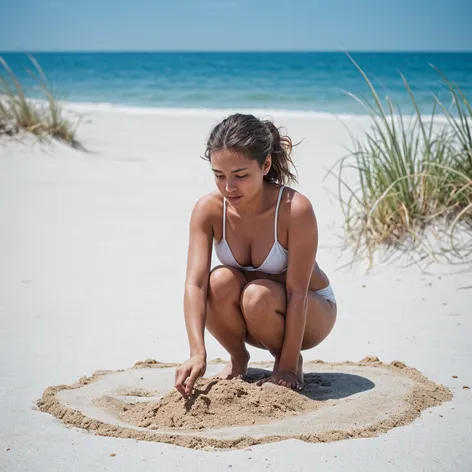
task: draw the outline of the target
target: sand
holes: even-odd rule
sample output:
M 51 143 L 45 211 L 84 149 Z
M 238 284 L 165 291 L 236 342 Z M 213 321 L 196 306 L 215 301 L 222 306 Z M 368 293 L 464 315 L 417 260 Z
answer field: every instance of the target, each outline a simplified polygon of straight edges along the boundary
M 250 471 L 270 470 L 391 471 L 401 470 L 468 471 L 472 463 L 471 434 L 472 414 L 472 385 L 472 352 L 470 348 L 472 276 L 463 266 L 436 265 L 425 271 L 397 260 L 376 267 L 367 273 L 364 266 L 341 269 L 352 258 L 350 250 L 342 251 L 343 217 L 336 196 L 336 180 L 325 176 L 335 161 L 345 155 L 350 142 L 348 130 L 356 137 L 368 120 L 361 117 L 317 115 L 264 111 L 261 116 L 269 115 L 285 126 L 297 145 L 294 156 L 299 172 L 299 189 L 312 200 L 319 227 L 318 261 L 330 278 L 339 304 L 337 324 L 329 337 L 313 350 L 304 352 L 304 360 L 324 359 L 328 365 L 362 359 L 372 352 L 388 365 L 396 359 L 416 368 L 434 383 L 446 386 L 454 395 L 451 400 L 424 411 L 412 422 L 384 433 L 378 425 L 367 439 L 315 443 L 291 439 L 223 453 L 190 449 L 155 441 L 156 431 L 145 431 L 151 441 L 128 440 L 116 425 L 106 426 L 116 437 L 90 434 L 37 409 L 36 403 L 49 385 L 71 385 L 82 376 L 105 368 L 116 374 L 139 359 L 155 358 L 170 364 L 187 360 L 188 346 L 182 311 L 189 215 L 196 200 L 215 186 L 208 164 L 201 159 L 205 134 L 227 111 L 135 111 L 83 106 L 79 137 L 90 153 L 75 151 L 61 144 L 43 145 L 32 140 L 0 142 L 0 359 L 0 470 L 80 471 L 112 469 L 118 471 L 178 470 L 182 472 L 228 469 Z M 208 334 L 206 340 L 209 358 L 227 358 L 227 352 Z M 144 389 L 158 395 L 168 392 L 154 384 L 140 386 L 145 374 L 120 388 Z M 268 352 L 250 348 L 252 362 L 272 360 Z M 366 398 L 373 389 L 359 393 L 351 404 L 360 407 L 359 400 Z M 132 370 L 141 373 L 167 370 L 145 367 Z M 131 401 L 154 401 L 154 397 L 127 397 Z M 122 401 L 127 391 L 109 392 Z M 326 415 L 331 411 L 324 407 L 313 413 Z M 379 369 L 375 368 L 363 377 L 370 379 Z M 75 417 L 64 409 L 64 421 Z M 333 422 L 324 417 L 319 426 Z M 337 430 L 350 431 L 345 423 Z M 323 439 L 323 430 L 313 434 Z M 104 411 L 108 423 L 111 415 Z
M 189 400 L 184 400 L 178 391 L 170 391 L 163 398 L 156 402 L 142 403 L 130 403 L 108 396 L 97 399 L 94 404 L 111 412 L 123 421 L 141 427 L 152 429 L 174 428 L 178 430 L 189 431 L 220 427 L 253 425 L 295 415 L 300 415 L 318 408 L 318 404 L 285 388 L 275 386 L 271 388 L 268 384 L 263 388 L 257 386 L 241 380 L 207 380 L 197 382 L 194 393 Z
M 305 383 L 301 393 L 267 383 L 259 385 L 258 381 L 270 375 L 267 363 L 251 366 L 246 379 L 222 380 L 212 376 L 199 379 L 190 398 L 184 399 L 172 386 L 172 375 L 175 368 L 155 361 L 138 363 L 131 369 L 114 372 L 100 372 L 73 385 L 47 388 L 38 404 L 39 408 L 70 424 L 104 436 L 121 437 L 169 443 L 191 448 L 239 448 L 291 438 L 295 438 L 310 442 L 328 442 L 346 439 L 376 436 L 395 427 L 411 423 L 426 409 L 450 400 L 452 396 L 450 390 L 429 380 L 418 371 L 396 360 L 388 365 L 381 362 L 377 357 L 370 356 L 357 363 L 349 362 L 330 364 L 320 361 L 304 363 Z M 224 366 L 219 359 L 209 364 L 209 373 L 219 371 Z M 142 385 L 159 387 L 149 391 Z M 130 387 L 133 382 L 141 385 L 136 388 Z

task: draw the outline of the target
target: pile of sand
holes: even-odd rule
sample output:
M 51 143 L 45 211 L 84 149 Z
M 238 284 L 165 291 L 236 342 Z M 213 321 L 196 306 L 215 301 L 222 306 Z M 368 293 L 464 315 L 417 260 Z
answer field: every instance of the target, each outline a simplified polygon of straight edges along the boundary
M 320 401 L 315 401 L 286 388 L 267 383 L 262 386 L 236 379 L 232 380 L 206 379 L 197 382 L 192 396 L 186 400 L 175 390 L 168 392 L 163 398 L 156 402 L 140 402 L 131 404 L 111 396 L 106 396 L 96 400 L 94 404 L 106 409 L 126 423 L 150 429 L 173 428 L 191 431 L 217 427 L 244 426 L 261 424 L 291 416 L 300 415 L 317 409 L 320 405 Z
M 47 388 L 38 404 L 41 410 L 52 414 L 67 424 L 83 428 L 100 435 L 163 442 L 194 448 L 238 448 L 290 438 L 313 442 L 324 442 L 376 436 L 393 428 L 409 424 L 420 416 L 422 411 L 452 399 L 452 394 L 448 389 L 429 380 L 418 371 L 397 360 L 386 365 L 371 355 L 358 363 L 350 362 L 328 364 L 321 361 L 304 362 L 305 384 L 301 393 L 270 384 L 260 387 L 254 382 L 270 374 L 271 363 L 254 363 L 249 370 L 249 381 L 208 378 L 199 380 L 191 397 L 186 400 L 173 388 L 176 364 L 165 364 L 150 360 L 141 362 L 130 369 L 117 371 L 101 371 L 70 386 L 64 385 Z M 225 365 L 218 360 L 208 363 L 207 376 L 216 375 Z

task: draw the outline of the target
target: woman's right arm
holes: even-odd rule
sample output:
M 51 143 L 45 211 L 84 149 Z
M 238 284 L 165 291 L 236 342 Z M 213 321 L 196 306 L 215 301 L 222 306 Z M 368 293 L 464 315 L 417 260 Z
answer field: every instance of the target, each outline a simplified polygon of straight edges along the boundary
M 211 247 L 213 239 L 213 229 L 211 221 L 210 197 L 206 196 L 199 200 L 193 209 L 190 222 L 189 242 L 184 297 L 184 313 L 190 351 L 190 358 L 176 369 L 175 387 L 184 397 L 188 397 L 197 378 L 204 375 L 206 368 L 206 352 L 204 340 L 204 334 L 206 319 L 206 311 L 207 295 L 211 258 Z

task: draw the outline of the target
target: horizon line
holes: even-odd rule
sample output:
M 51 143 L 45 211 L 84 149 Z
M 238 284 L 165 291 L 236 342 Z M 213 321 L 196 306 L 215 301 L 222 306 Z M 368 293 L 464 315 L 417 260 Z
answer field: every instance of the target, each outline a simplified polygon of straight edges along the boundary
M 342 49 L 298 50 L 227 50 L 148 50 L 144 49 L 128 50 L 81 50 L 77 49 L 65 50 L 0 50 L 0 54 L 11 54 L 15 53 L 32 54 L 43 54 L 47 53 L 54 54 L 72 53 L 87 54 L 102 54 L 147 53 L 154 53 L 171 54 L 175 53 L 182 54 L 216 54 L 220 53 L 233 54 L 243 53 L 247 54 L 274 53 L 337 53 L 341 54 L 352 53 L 372 53 L 381 54 L 410 53 L 414 54 L 431 53 L 459 54 L 464 53 L 472 53 L 472 49 L 449 49 L 437 50 L 433 49 L 403 50 L 404 49 L 379 50 L 357 49 Z

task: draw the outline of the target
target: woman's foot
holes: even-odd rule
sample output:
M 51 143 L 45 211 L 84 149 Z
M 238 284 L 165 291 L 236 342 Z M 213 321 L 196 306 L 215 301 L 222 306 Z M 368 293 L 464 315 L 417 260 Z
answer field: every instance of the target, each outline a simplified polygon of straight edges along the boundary
M 297 370 L 296 374 L 298 379 L 300 383 L 300 385 L 302 388 L 304 383 L 303 364 L 303 358 L 301 354 L 299 356 Z M 275 360 L 274 364 L 273 373 L 279 372 L 278 371 L 278 370 L 280 359 L 280 354 L 279 354 L 275 356 Z
M 227 380 L 235 378 L 244 378 L 246 374 L 249 361 L 250 357 L 249 353 L 246 355 L 239 357 L 232 358 L 225 367 L 216 377 Z

